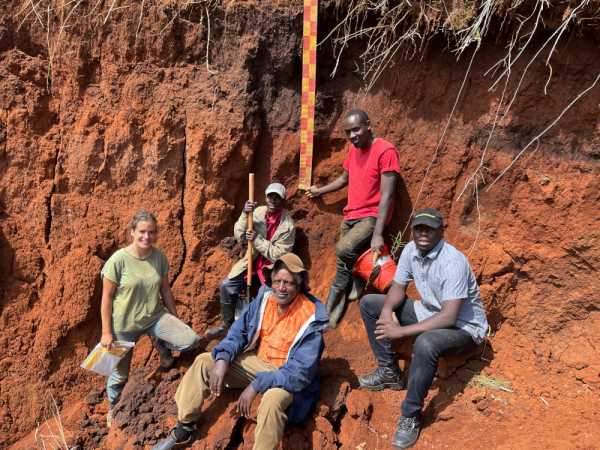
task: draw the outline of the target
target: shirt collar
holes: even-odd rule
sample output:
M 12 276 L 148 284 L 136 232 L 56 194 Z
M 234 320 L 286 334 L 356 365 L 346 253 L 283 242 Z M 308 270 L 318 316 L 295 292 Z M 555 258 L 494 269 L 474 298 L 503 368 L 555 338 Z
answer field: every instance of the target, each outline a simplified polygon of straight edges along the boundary
M 268 221 L 269 219 L 272 221 L 278 220 L 281 218 L 283 211 L 283 209 L 278 210 L 280 211 L 274 212 L 269 212 L 268 209 L 265 215 L 265 217 Z
M 428 259 L 432 260 L 436 259 L 440 252 L 444 244 L 444 240 L 442 239 L 441 239 L 432 250 L 429 251 L 425 256 L 421 256 L 420 251 L 415 247 L 416 251 L 414 255 L 416 258 L 424 260 L 424 259 Z

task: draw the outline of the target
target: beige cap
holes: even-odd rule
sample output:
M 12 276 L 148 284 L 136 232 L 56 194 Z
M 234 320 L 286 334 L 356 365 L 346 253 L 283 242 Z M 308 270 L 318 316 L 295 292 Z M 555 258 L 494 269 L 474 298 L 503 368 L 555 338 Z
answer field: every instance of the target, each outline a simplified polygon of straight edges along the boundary
M 275 263 L 279 261 L 283 262 L 290 272 L 297 273 L 305 272 L 307 271 L 302 261 L 296 254 L 292 253 L 288 253 L 283 255 L 279 258 L 272 264 L 266 267 L 270 270 L 274 267 Z

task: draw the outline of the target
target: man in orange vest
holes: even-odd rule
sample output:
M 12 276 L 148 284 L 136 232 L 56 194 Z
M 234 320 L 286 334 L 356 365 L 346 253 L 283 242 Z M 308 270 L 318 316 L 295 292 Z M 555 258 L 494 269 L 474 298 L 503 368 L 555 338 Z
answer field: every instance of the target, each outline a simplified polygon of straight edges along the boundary
M 270 274 L 272 289 L 265 289 L 251 302 L 242 315 L 229 329 L 227 336 L 211 352 L 199 355 L 184 376 L 175 395 L 178 411 L 178 423 L 165 439 L 158 443 L 152 450 L 167 450 L 183 446 L 191 442 L 196 421 L 202 416 L 201 410 L 204 399 L 212 394 L 219 396 L 224 386 L 232 388 L 245 388 L 238 400 L 237 411 L 242 417 L 250 417 L 252 404 L 257 395 L 262 395 L 257 414 L 253 449 L 259 450 L 273 450 L 278 447 L 286 423 L 300 423 L 309 415 L 319 397 L 318 366 L 324 346 L 322 334 L 328 322 L 325 306 L 308 292 L 307 272 L 300 258 L 289 252 L 276 260 Z

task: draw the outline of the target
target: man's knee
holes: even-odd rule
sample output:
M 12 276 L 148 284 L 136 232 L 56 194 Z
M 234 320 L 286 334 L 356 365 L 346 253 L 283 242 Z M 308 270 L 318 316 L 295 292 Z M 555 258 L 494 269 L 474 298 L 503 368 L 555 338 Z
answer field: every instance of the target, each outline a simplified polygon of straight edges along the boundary
M 195 359 L 193 365 L 195 365 L 212 364 L 214 361 L 212 355 L 210 352 L 206 352 L 199 354 Z
M 439 352 L 432 335 L 428 332 L 424 332 L 417 337 L 413 345 L 413 358 L 436 358 L 439 356 Z
M 226 277 L 221 282 L 219 286 L 219 289 L 221 293 L 227 292 L 227 289 L 230 285 L 230 279 Z
M 258 409 L 258 414 L 267 414 L 271 411 L 275 411 L 284 412 L 288 408 L 292 401 L 293 395 L 286 390 L 279 388 L 271 388 L 264 393 Z
M 190 368 L 190 370 L 201 371 L 207 371 L 211 369 L 214 365 L 214 360 L 210 352 L 202 353 L 195 358 L 194 362 Z
M 238 294 L 238 289 L 235 283 L 231 279 L 227 278 L 224 278 L 219 286 L 220 298 L 220 302 L 223 303 L 228 304 L 232 301 L 231 296 L 237 294 Z
M 379 316 L 381 312 L 385 298 L 385 296 L 380 294 L 368 294 L 361 298 L 360 303 L 360 308 L 362 313 L 366 313 L 371 316 Z

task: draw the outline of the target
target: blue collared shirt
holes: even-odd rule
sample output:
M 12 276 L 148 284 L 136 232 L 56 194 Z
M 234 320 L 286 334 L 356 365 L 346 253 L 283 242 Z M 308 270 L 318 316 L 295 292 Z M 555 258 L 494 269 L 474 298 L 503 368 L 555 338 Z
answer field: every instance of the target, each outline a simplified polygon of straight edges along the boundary
M 482 342 L 486 335 L 488 324 L 476 279 L 471 267 L 465 255 L 444 240 L 440 240 L 436 246 L 426 255 L 422 257 L 413 240 L 405 246 L 400 258 L 394 280 L 397 284 L 406 285 L 413 280 L 421 298 L 421 302 L 415 302 L 415 312 L 420 322 L 440 311 L 443 301 L 459 299 L 463 301 L 457 318 L 456 327 L 468 332 L 476 343 Z

